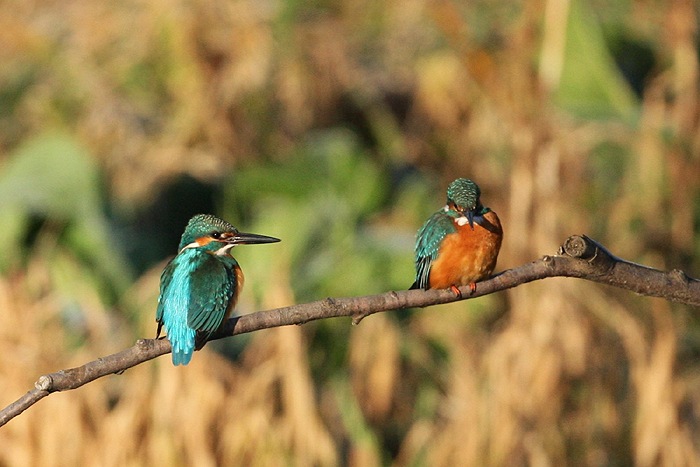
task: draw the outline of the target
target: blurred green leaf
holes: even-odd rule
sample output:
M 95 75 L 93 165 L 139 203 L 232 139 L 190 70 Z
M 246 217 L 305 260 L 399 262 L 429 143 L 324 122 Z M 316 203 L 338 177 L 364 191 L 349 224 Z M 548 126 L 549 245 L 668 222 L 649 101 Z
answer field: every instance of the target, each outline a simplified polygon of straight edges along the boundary
M 52 228 L 46 230 L 46 235 L 56 235 L 60 245 L 64 246 L 92 270 L 97 271 L 102 279 L 102 290 L 112 299 L 130 283 L 130 273 L 110 235 L 106 219 L 102 213 L 101 187 L 97 168 L 85 150 L 69 136 L 59 133 L 45 133 L 30 140 L 20 147 L 0 170 L 0 236 L 6 246 L 0 254 L 0 264 L 7 267 L 22 256 L 20 252 L 26 247 L 27 236 L 33 236 L 34 232 L 27 231 L 33 220 L 50 221 Z
M 606 45 L 602 28 L 587 2 L 571 0 L 567 30 L 564 62 L 560 84 L 554 96 L 556 102 L 571 111 L 583 117 L 595 118 L 618 117 L 630 122 L 635 118 L 639 105 L 638 101 L 619 71 Z
M 33 138 L 19 148 L 11 157 L 0 173 L 0 210 L 11 206 L 20 207 L 27 211 L 57 219 L 71 219 L 95 215 L 99 210 L 99 196 L 98 171 L 83 149 L 78 146 L 71 137 L 57 133 L 48 133 Z

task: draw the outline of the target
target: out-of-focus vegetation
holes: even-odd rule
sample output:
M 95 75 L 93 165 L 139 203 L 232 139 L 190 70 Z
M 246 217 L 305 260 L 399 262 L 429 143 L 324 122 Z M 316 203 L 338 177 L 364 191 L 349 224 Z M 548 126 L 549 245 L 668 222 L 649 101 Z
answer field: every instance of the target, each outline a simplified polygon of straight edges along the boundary
M 700 276 L 700 118 L 697 3 L 690 0 L 655 2 L 557 0 L 528 2 L 417 0 L 374 2 L 177 1 L 79 2 L 4 2 L 0 18 L 0 320 L 0 389 L 3 407 L 28 389 L 39 374 L 83 363 L 154 334 L 159 275 L 191 214 L 215 211 L 244 230 L 282 237 L 282 244 L 235 249 L 248 279 L 238 308 L 241 313 L 318 299 L 406 288 L 413 282 L 412 250 L 415 230 L 443 201 L 446 184 L 463 175 L 481 184 L 484 202 L 501 215 L 506 235 L 498 270 L 553 252 L 569 233 L 588 233 L 622 257 L 662 269 L 679 268 Z M 0 429 L 0 463 L 8 465 L 536 465 L 697 465 L 700 459 L 700 325 L 696 310 L 579 281 L 560 279 L 525 285 L 509 292 L 451 305 L 371 316 L 356 327 L 341 319 L 256 333 L 208 345 L 187 368 L 173 368 L 165 357 L 68 393 L 53 395 Z

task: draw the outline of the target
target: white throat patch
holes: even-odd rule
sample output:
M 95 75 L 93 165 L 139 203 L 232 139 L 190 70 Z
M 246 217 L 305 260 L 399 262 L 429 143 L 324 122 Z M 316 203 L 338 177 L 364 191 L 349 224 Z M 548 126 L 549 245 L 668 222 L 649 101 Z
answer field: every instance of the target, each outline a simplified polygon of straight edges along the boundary
M 229 250 L 235 246 L 234 244 L 227 244 L 212 253 L 219 256 L 224 256 L 229 254 Z M 196 248 L 204 246 L 195 241 L 185 246 L 180 250 L 178 254 L 183 252 L 184 250 L 192 248 Z
M 183 247 L 179 252 L 180 253 L 181 253 L 185 250 L 191 248 L 196 248 L 200 246 L 196 241 L 195 241 Z
M 224 256 L 228 254 L 229 254 L 229 250 L 235 246 L 234 244 L 226 244 L 226 245 L 222 247 L 215 251 L 215 254 L 219 256 Z

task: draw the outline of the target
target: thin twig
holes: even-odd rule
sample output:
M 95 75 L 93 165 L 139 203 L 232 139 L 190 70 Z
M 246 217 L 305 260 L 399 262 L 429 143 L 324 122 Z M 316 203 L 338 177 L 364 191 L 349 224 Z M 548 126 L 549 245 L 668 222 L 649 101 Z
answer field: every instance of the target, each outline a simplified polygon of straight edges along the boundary
M 319 301 L 258 312 L 230 319 L 222 329 L 210 338 L 212 340 L 274 327 L 303 324 L 315 320 L 337 317 L 351 317 L 354 325 L 373 313 L 415 307 L 423 307 L 478 297 L 549 277 L 573 277 L 610 285 L 644 295 L 658 297 L 694 306 L 700 306 L 700 281 L 690 277 L 680 270 L 665 272 L 617 258 L 601 245 L 585 236 L 571 236 L 561 246 L 558 255 L 548 256 L 502 273 L 478 284 L 473 294 L 468 286 L 460 287 L 462 297 L 458 298 L 450 289 L 393 291 L 376 295 L 344 298 L 328 298 Z M 81 366 L 41 376 L 35 384 L 35 388 L 8 406 L 0 412 L 0 427 L 43 398 L 54 392 L 74 389 L 109 374 L 120 373 L 136 365 L 170 352 L 171 348 L 168 340 L 141 339 L 128 349 L 87 363 Z

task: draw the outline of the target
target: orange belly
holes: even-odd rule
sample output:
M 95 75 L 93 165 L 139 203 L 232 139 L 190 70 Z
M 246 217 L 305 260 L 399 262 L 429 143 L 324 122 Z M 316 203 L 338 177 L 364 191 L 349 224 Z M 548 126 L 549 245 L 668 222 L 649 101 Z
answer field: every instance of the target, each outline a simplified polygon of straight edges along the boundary
M 467 224 L 461 226 L 456 224 L 457 232 L 449 235 L 444 239 L 439 249 L 437 258 L 431 266 L 429 281 L 430 288 L 448 288 L 454 285 L 456 286 L 467 285 L 490 277 L 495 267 L 502 240 L 503 234 L 499 218 L 494 212 L 490 211 L 484 215 L 483 225 L 474 224 L 474 230 Z
M 236 288 L 233 296 L 227 308 L 226 313 L 220 327 L 222 327 L 225 323 L 231 316 L 237 303 L 241 290 L 243 287 L 245 278 L 244 277 L 242 270 L 238 264 L 234 267 L 236 278 Z

